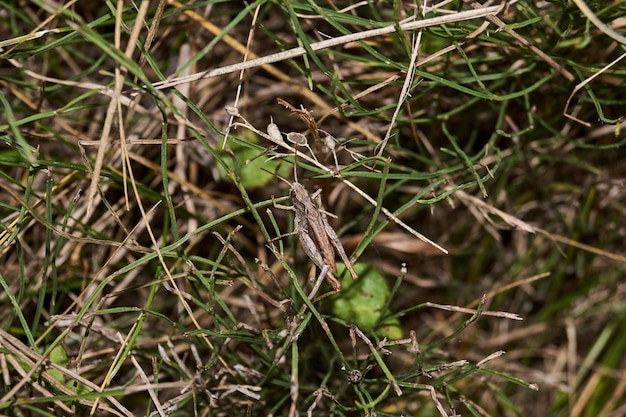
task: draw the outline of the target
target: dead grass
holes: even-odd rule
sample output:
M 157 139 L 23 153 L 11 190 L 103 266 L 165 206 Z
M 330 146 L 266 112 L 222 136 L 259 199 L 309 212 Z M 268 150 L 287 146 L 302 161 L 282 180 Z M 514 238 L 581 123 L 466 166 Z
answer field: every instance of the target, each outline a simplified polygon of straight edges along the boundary
M 624 414 L 625 233 L 623 99 L 624 6 L 619 3 L 511 2 L 502 8 L 470 1 L 419 7 L 409 2 L 260 2 L 246 6 L 229 2 L 152 2 L 103 4 L 75 1 L 46 5 L 2 3 L 0 93 L 3 110 L 0 120 L 0 286 L 0 412 L 9 415 L 206 415 L 617 416 Z M 316 303 L 312 299 L 328 290 L 294 236 L 276 238 L 294 229 L 292 215 L 274 207 L 288 201 L 288 186 L 274 176 L 294 181 L 294 174 L 311 192 L 320 188 L 324 208 L 360 275 L 353 288 L 347 279 L 341 292 Z M 266 133 L 271 120 L 284 133 L 306 133 L 306 147 Z

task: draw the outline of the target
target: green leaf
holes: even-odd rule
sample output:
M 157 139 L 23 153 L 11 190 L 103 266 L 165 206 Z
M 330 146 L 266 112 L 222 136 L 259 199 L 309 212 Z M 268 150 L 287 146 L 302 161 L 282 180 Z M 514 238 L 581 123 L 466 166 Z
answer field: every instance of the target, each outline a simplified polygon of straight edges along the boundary
M 344 264 L 337 264 L 337 276 L 342 277 L 341 282 L 342 287 L 341 291 L 333 300 L 332 310 L 335 315 L 343 320 L 351 322 L 364 329 L 372 329 L 381 316 L 382 310 L 385 305 L 389 292 L 388 286 L 383 276 L 369 265 L 362 263 L 357 263 L 352 266 L 359 276 L 358 280 L 352 280 L 347 272 Z
M 61 367 L 66 367 L 68 363 L 68 357 L 64 347 L 59 345 L 52 350 L 50 354 L 50 359 L 51 363 L 55 364 Z M 62 383 L 64 382 L 64 377 L 63 373 L 56 369 L 49 369 L 48 374 L 58 381 Z
M 224 156 L 224 160 L 228 168 L 236 172 L 243 187 L 248 188 L 257 188 L 271 183 L 274 179 L 273 171 L 286 178 L 291 171 L 290 165 L 284 163 L 280 160 L 270 159 L 255 143 L 258 139 L 252 134 L 244 134 L 244 139 L 249 142 L 229 140 L 228 145 L 232 152 L 220 151 L 218 153 Z M 219 174 L 223 178 L 228 178 L 227 172 L 221 165 L 217 165 Z

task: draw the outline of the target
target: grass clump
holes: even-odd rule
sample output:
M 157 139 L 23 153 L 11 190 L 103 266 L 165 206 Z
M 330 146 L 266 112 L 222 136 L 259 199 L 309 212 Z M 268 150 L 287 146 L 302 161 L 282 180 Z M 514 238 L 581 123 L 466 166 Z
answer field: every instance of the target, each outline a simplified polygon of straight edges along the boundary
M 363 2 L 350 5 L 327 2 L 172 2 L 28 4 L 2 2 L 1 27 L 0 116 L 0 413 L 8 415 L 213 415 L 610 416 L 623 414 L 624 324 L 623 131 L 623 5 L 618 2 L 510 2 L 502 7 L 470 1 L 420 5 L 404 2 Z M 339 262 L 337 278 L 345 279 L 342 291 L 322 298 L 331 288 L 302 249 L 291 214 L 277 207 L 288 202 L 288 183 L 300 181 L 312 193 L 320 189 L 319 202 L 360 276 L 352 282 Z

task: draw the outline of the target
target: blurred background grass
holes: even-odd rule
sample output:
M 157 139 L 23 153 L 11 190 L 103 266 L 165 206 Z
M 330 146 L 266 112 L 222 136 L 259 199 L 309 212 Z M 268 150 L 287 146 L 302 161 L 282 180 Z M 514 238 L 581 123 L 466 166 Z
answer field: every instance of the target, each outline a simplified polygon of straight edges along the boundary
M 260 0 L 249 4 L 213 1 L 179 2 L 1 2 L 0 233 L 0 309 L 0 410 L 9 415 L 95 414 L 100 415 L 331 415 L 620 416 L 626 414 L 625 313 L 624 134 L 620 125 L 625 109 L 624 45 L 596 27 L 575 1 L 510 2 L 497 15 L 368 38 L 313 52 L 310 44 L 393 24 L 491 6 L 459 1 L 423 5 L 410 2 L 276 2 Z M 312 191 L 321 187 L 324 205 L 348 253 L 358 257 L 359 280 L 318 304 L 307 299 L 315 273 L 295 237 L 272 239 L 293 229 L 291 215 L 272 206 L 287 195 L 287 186 L 271 174 L 294 179 L 293 156 L 249 129 L 234 126 L 224 106 L 232 106 L 262 133 L 272 119 L 283 132 L 306 132 L 308 125 L 278 102 L 279 98 L 311 113 L 320 131 L 320 142 L 307 133 L 319 165 L 298 158 L 298 179 Z M 616 2 L 588 2 L 589 9 L 613 32 L 624 32 L 626 5 Z M 337 178 L 338 174 L 409 225 L 449 251 L 447 255 L 412 235 Z M 237 64 L 300 46 L 308 54 L 239 71 Z M 156 82 L 231 66 L 234 71 L 163 88 Z

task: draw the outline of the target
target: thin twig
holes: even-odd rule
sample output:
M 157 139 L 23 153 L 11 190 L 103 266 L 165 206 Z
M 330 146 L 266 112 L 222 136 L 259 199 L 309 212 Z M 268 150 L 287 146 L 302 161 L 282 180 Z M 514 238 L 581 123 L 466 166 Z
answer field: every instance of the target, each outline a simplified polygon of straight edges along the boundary
M 153 87 L 158 90 L 170 88 L 181 84 L 226 74 L 251 68 L 255 68 L 267 64 L 282 61 L 305 55 L 308 51 L 302 47 L 297 47 L 289 50 L 259 58 L 203 72 L 154 83 Z M 502 10 L 503 6 L 493 6 L 474 10 L 460 12 L 454 14 L 400 24 L 399 28 L 404 31 L 409 31 L 488 16 L 494 16 Z M 394 24 L 384 27 L 346 35 L 310 44 L 310 50 L 315 51 L 331 48 L 349 43 L 396 32 L 399 27 Z
M 387 131 L 383 140 L 378 146 L 377 156 L 382 156 L 386 146 L 391 136 L 393 129 L 396 125 L 396 120 L 405 101 L 410 95 L 410 91 L 413 81 L 416 69 L 416 64 L 419 54 L 423 30 L 420 30 L 416 38 L 413 43 L 411 57 L 406 75 L 399 98 Z
M 545 53 L 509 27 L 507 27 L 506 23 L 493 14 L 490 14 L 485 16 L 487 20 L 493 23 L 498 27 L 498 31 L 503 30 L 514 38 L 517 42 L 535 53 L 558 72 L 569 81 L 575 80 L 573 74 L 566 70 L 566 69 Z M 475 8 L 478 10 L 483 10 L 481 4 L 473 0 L 464 0 L 470 4 L 470 6 Z
M 473 309 L 450 305 L 445 305 L 428 302 L 425 304 L 429 307 L 439 308 L 443 310 L 450 311 L 465 313 L 470 314 L 475 314 L 478 310 Z M 504 312 L 500 311 L 482 311 L 480 315 L 487 316 L 492 316 L 505 318 L 522 321 L 524 319 L 515 313 Z

